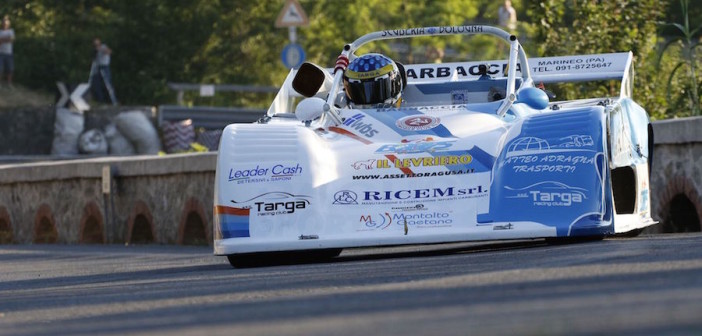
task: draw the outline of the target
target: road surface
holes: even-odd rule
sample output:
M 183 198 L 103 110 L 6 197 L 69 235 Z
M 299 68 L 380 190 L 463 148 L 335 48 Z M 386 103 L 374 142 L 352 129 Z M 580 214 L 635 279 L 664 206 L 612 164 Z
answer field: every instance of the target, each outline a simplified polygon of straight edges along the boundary
M 543 242 L 472 243 L 394 248 L 345 250 L 334 262 L 241 269 L 232 269 L 224 257 L 214 257 L 208 247 L 94 245 L 90 246 L 45 245 L 0 245 L 0 335 L 184 334 L 205 335 L 503 335 L 646 334 L 702 334 L 702 233 L 678 235 L 659 235 L 562 245 L 548 245 Z

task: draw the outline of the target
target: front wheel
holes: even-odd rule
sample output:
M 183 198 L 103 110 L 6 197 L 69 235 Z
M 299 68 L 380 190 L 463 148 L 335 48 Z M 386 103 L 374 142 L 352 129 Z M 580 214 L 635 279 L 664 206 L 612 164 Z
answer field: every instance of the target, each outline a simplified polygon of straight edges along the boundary
M 334 248 L 330 249 L 323 249 L 296 251 L 274 252 L 246 253 L 226 255 L 231 266 L 235 268 L 244 268 L 283 265 L 302 264 L 309 263 L 324 262 L 340 255 L 343 250 L 340 248 Z

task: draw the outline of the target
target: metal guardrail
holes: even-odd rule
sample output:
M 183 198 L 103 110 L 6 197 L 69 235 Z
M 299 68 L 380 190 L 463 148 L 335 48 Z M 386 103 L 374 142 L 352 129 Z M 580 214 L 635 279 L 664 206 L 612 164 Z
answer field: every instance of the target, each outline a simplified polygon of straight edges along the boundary
M 233 84 L 211 85 L 184 83 L 166 83 L 171 90 L 177 91 L 177 101 L 179 105 L 183 105 L 183 101 L 184 91 L 198 91 L 203 92 L 203 87 L 213 91 L 210 93 L 221 92 L 239 92 L 262 93 L 277 93 L 280 88 L 269 86 L 237 85 Z
M 234 123 L 251 123 L 256 121 L 266 114 L 266 109 L 260 109 L 237 107 L 228 108 L 222 107 L 187 107 L 175 105 L 160 105 L 158 111 L 158 116 L 157 121 L 159 126 L 165 121 L 178 121 L 187 119 L 191 119 L 194 127 L 201 127 L 207 129 L 222 129 L 228 125 Z

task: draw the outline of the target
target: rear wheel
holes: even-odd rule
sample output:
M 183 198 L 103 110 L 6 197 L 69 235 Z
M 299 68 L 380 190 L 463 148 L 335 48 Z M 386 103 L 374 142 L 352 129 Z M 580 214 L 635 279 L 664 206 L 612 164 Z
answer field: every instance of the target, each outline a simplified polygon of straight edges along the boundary
M 242 268 L 285 265 L 324 262 L 340 255 L 342 251 L 341 247 L 332 249 L 325 249 L 297 251 L 275 252 L 246 253 L 226 255 L 231 266 L 235 268 Z

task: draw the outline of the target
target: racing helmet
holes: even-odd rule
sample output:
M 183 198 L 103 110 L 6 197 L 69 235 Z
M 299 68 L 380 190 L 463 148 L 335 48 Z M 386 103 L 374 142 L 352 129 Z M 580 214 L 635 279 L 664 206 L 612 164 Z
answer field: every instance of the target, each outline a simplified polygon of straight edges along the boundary
M 356 58 L 350 62 L 343 75 L 343 82 L 347 98 L 351 102 L 356 105 L 395 104 L 399 102 L 403 86 L 401 71 L 397 64 L 389 58 L 381 54 L 373 53 L 369 53 Z

